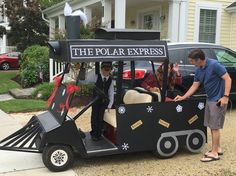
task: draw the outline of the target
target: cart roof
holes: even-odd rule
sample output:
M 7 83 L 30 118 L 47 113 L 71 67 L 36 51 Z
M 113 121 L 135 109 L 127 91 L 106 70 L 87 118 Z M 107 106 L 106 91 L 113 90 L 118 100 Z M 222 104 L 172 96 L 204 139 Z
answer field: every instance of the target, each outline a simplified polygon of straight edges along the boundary
M 65 62 L 89 62 L 110 61 L 121 61 L 144 60 L 163 61 L 168 59 L 167 45 L 165 41 L 155 40 L 100 40 L 97 39 L 93 40 L 76 40 L 54 41 L 49 41 L 50 51 L 50 58 L 58 61 Z

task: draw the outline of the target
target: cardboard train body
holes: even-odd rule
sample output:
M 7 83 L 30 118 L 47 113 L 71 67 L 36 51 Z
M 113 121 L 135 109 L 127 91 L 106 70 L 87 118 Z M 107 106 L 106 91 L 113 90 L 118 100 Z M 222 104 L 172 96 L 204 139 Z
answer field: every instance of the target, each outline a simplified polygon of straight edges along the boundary
M 69 40 L 59 42 L 55 41 L 50 43 L 50 57 L 56 60 L 67 63 L 67 66 L 72 62 L 78 62 L 82 63 L 87 62 L 118 61 L 118 70 L 116 82 L 117 89 L 116 90 L 114 109 L 104 114 L 105 130 L 100 141 L 92 141 L 89 132 L 84 133 L 76 127 L 75 120 L 81 116 L 100 97 L 105 95 L 98 89 L 98 96 L 87 105 L 73 118 L 66 115 L 69 109 L 68 105 L 73 97 L 73 92 L 70 91 L 72 86 L 65 85 L 61 82 L 65 73 L 69 71 L 67 67 L 57 83 L 54 90 L 54 94 L 51 98 L 51 102 L 47 112 L 33 117 L 23 128 L 4 139 L 0 143 L 0 150 L 8 150 L 28 152 L 38 152 L 42 154 L 44 164 L 52 171 L 62 171 L 72 166 L 74 159 L 74 152 L 78 153 L 85 158 L 91 157 L 145 151 L 151 151 L 158 156 L 162 158 L 167 158 L 171 157 L 177 152 L 180 147 L 185 146 L 191 152 L 195 153 L 200 151 L 206 142 L 206 129 L 203 125 L 205 103 L 205 99 L 197 98 L 179 102 L 165 102 L 167 84 L 168 64 L 168 56 L 166 43 L 158 40 L 143 41 L 131 40 L 93 40 L 89 41 L 79 40 Z M 157 100 L 147 91 L 132 87 L 123 91 L 122 84 L 123 61 L 131 61 L 132 79 L 134 79 L 135 60 L 150 60 L 152 63 L 156 61 L 165 63 L 165 73 L 163 87 L 161 94 L 161 99 Z M 84 71 L 82 67 L 79 78 Z M 96 65 L 97 69 L 100 66 Z

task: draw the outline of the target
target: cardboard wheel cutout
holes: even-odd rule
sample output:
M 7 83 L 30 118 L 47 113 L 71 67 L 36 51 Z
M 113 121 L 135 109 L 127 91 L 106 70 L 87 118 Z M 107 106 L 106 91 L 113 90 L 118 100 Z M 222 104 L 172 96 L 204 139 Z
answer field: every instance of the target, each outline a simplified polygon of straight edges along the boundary
M 73 165 L 74 159 L 74 154 L 71 148 L 72 147 L 61 145 L 49 145 L 44 149 L 42 157 L 43 161 L 43 162 L 48 169 L 55 172 L 64 171 L 71 167 Z
M 186 140 L 186 144 L 187 148 L 190 152 L 196 153 L 200 152 L 200 151 L 206 142 L 206 137 L 203 131 L 197 130 L 187 136 Z
M 161 157 L 162 158 L 168 158 L 173 156 L 177 151 L 179 147 L 179 144 L 177 139 L 176 136 L 164 136 L 166 137 L 162 137 L 158 140 L 157 145 L 157 150 L 156 152 L 157 156 Z

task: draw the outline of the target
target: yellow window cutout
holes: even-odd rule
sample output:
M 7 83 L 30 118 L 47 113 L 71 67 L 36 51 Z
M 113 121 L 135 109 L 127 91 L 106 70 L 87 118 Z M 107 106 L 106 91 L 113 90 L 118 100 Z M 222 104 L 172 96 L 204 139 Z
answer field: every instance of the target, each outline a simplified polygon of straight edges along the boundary
M 170 123 L 167 122 L 161 119 L 160 119 L 158 123 L 163 126 L 167 128 L 171 127 L 170 126 Z
M 194 116 L 188 120 L 188 123 L 191 124 L 197 120 L 198 118 L 198 116 L 196 115 Z
M 131 124 L 131 129 L 134 130 L 143 124 L 144 123 L 140 120 L 136 122 L 132 125 Z

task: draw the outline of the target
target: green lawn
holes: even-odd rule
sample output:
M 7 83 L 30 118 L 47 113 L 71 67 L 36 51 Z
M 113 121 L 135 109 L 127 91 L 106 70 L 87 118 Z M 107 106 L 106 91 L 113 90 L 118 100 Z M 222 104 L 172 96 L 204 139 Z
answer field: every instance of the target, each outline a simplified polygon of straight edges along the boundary
M 18 73 L 18 71 L 5 72 L 1 71 L 0 74 L 0 94 L 6 93 L 11 89 L 16 88 L 20 88 L 21 86 L 17 83 L 16 82 L 11 80 L 11 78 L 15 77 Z
M 0 109 L 7 113 L 20 112 L 30 112 L 34 111 L 45 110 L 47 109 L 47 105 L 46 101 L 39 100 L 23 99 L 16 99 L 12 100 L 0 102 Z

